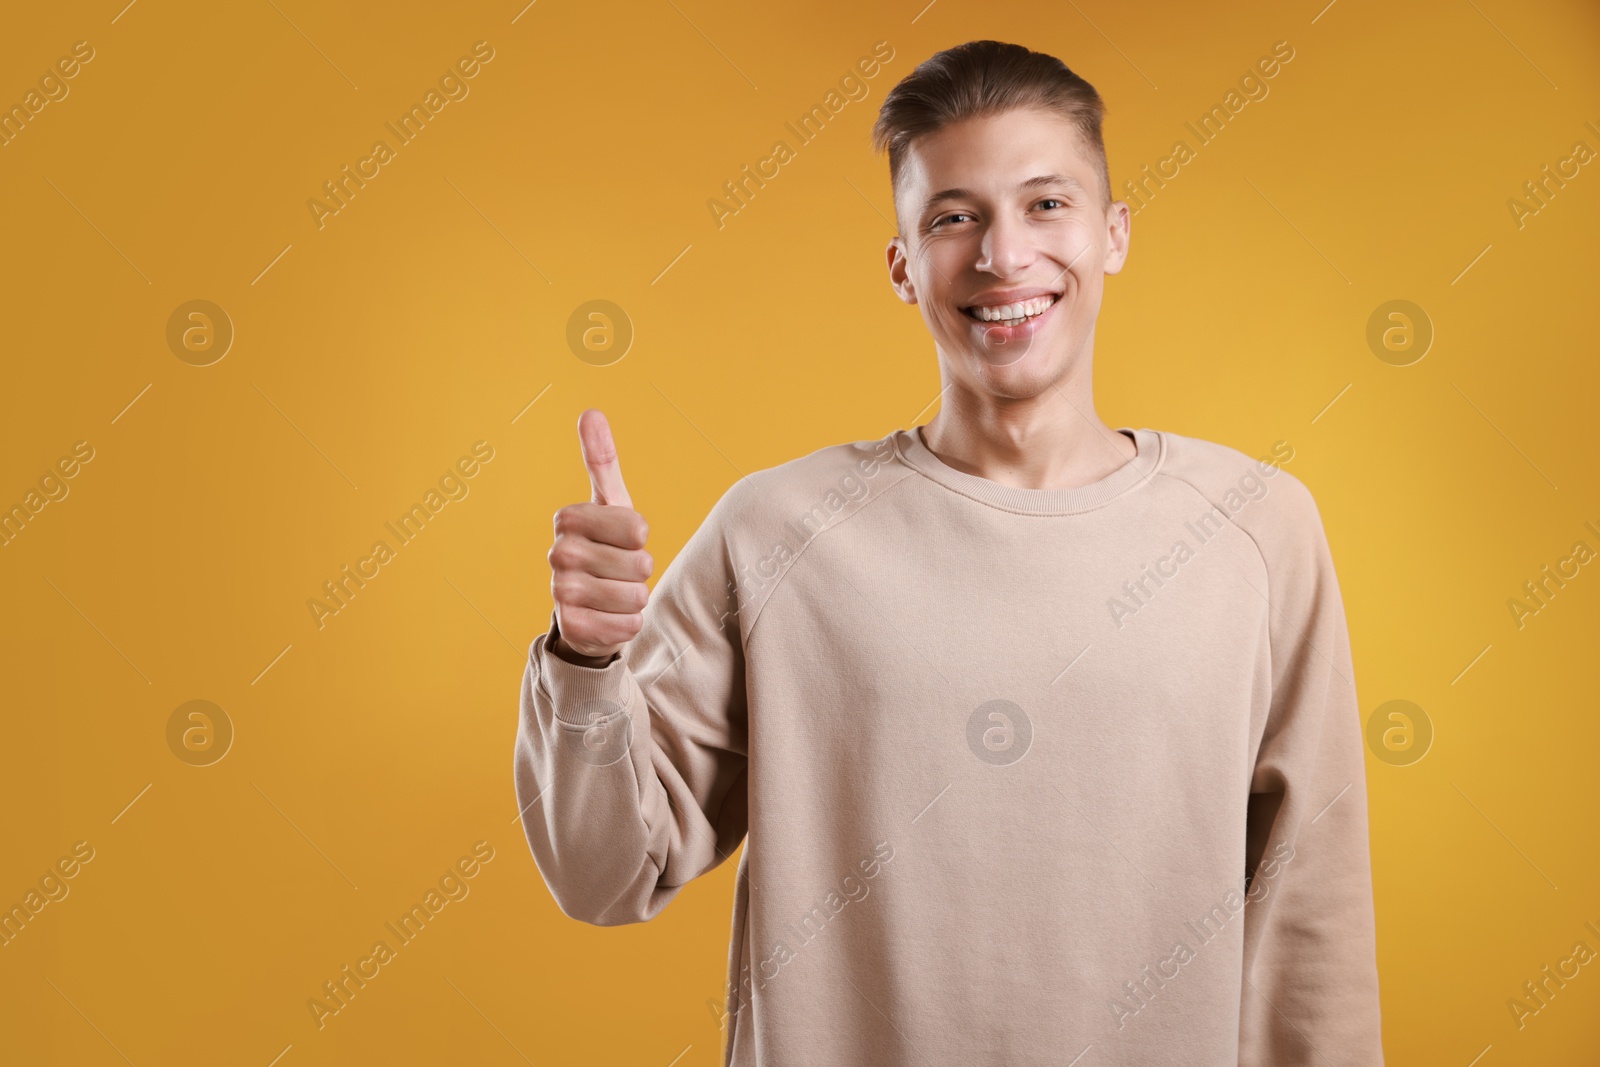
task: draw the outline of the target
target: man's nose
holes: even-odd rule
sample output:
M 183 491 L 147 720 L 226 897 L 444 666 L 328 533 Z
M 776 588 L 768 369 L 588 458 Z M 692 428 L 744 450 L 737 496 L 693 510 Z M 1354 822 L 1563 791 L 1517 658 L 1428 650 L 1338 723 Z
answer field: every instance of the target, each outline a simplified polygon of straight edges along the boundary
M 1030 264 L 1034 255 L 1033 240 L 1025 221 L 1009 214 L 1002 214 L 987 225 L 984 231 L 976 268 L 1003 278 L 1012 277 Z

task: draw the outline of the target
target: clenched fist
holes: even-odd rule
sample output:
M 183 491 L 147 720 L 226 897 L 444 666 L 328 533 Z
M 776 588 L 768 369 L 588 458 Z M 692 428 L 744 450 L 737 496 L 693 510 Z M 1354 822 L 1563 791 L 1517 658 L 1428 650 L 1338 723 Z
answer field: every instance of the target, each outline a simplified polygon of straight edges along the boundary
M 622 480 L 615 446 L 605 415 L 595 408 L 581 412 L 578 422 L 580 445 L 592 488 L 592 502 L 569 504 L 554 514 L 554 543 L 548 555 L 558 634 L 551 650 L 563 659 L 585 666 L 602 667 L 642 628 L 642 613 L 650 593 L 645 581 L 653 572 L 653 557 L 644 549 L 649 525 L 633 507 Z

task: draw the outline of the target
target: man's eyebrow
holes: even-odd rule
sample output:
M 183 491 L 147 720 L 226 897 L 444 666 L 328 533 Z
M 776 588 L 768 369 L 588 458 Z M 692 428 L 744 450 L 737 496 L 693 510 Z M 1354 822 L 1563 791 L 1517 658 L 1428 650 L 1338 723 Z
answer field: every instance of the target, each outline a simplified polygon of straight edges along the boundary
M 1025 190 L 1048 186 L 1065 186 L 1081 192 L 1085 191 L 1081 182 L 1068 175 L 1049 174 L 1032 177 L 1020 183 L 1019 188 Z M 929 196 L 926 200 L 924 210 L 930 209 L 940 204 L 951 200 L 972 199 L 974 195 L 971 191 L 961 188 L 952 188 L 940 191 Z

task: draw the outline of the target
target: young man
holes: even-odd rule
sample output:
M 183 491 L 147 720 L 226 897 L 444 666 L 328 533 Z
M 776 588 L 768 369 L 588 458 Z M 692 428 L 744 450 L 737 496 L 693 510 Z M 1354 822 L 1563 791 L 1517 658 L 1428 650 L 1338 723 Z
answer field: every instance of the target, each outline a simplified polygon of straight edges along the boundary
M 733 483 L 650 592 L 645 523 L 628 498 L 604 416 L 587 410 L 578 427 L 594 498 L 556 512 L 550 631 L 534 640 L 523 680 L 514 776 L 531 852 L 564 914 L 599 926 L 646 921 L 741 844 L 727 986 L 727 1065 L 756 1065 L 1382 1065 L 1362 738 L 1341 596 L 1316 505 L 1303 483 L 1277 466 L 1294 455 L 1285 441 L 1259 462 L 1224 446 L 1152 429 L 1109 429 L 1094 413 L 1090 363 L 1104 276 L 1120 271 L 1129 250 L 1129 207 L 1111 201 L 1097 92 L 1057 60 L 1017 46 L 979 40 L 932 56 L 888 94 L 873 135 L 888 152 L 900 232 L 888 245 L 889 280 L 933 334 L 945 395 L 928 425 L 817 451 Z

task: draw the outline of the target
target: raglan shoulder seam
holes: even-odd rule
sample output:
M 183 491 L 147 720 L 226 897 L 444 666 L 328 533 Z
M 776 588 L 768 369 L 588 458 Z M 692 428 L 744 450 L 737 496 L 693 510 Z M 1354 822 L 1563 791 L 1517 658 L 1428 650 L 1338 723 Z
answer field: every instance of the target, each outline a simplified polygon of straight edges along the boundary
M 840 528 L 869 507 L 870 503 L 853 511 L 806 541 L 790 562 L 786 565 L 778 578 L 760 599 L 745 638 L 746 650 L 753 642 L 757 626 L 768 603 L 785 582 L 800 560 L 813 545 L 834 531 Z M 904 474 L 878 493 L 879 500 L 917 472 L 902 465 L 896 465 L 898 469 L 905 470 Z
M 1186 486 L 1205 502 L 1224 515 L 1230 525 L 1248 538 L 1261 562 L 1268 583 L 1267 600 L 1271 605 L 1271 567 L 1266 554 L 1255 534 L 1236 521 L 1221 504 L 1213 500 L 1202 490 L 1186 477 L 1166 471 L 1156 471 L 1155 476 L 1169 479 Z

